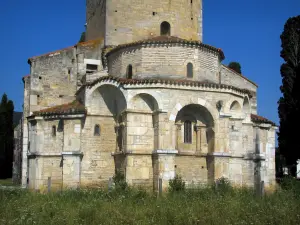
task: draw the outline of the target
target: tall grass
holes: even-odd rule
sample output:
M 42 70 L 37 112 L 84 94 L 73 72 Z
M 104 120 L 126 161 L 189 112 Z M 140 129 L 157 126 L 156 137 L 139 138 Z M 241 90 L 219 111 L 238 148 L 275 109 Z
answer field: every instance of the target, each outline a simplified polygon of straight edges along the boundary
M 143 190 L 133 189 L 128 189 L 121 191 L 87 190 L 71 191 L 67 191 L 60 193 L 40 194 L 21 190 L 0 190 L 0 224 L 8 225 L 11 224 L 33 224 L 44 225 L 51 224 L 60 225 L 87 224 L 91 225 L 96 224 L 103 224 L 107 225 L 114 224 L 174 224 L 178 225 L 199 224 L 248 224 L 263 225 L 270 224 L 274 225 L 279 224 L 300 224 L 300 189 L 297 185 L 289 186 L 272 194 L 266 195 L 262 198 L 254 196 L 254 191 L 250 189 L 217 188 L 205 188 L 173 192 L 164 195 L 158 198 L 153 194 Z

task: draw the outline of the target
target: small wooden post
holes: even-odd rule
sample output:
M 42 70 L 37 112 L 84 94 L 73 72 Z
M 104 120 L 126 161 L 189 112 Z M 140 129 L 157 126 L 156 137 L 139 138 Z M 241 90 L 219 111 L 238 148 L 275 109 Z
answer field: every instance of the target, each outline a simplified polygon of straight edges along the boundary
M 48 182 L 47 186 L 48 190 L 48 194 L 51 190 L 51 177 L 48 177 Z

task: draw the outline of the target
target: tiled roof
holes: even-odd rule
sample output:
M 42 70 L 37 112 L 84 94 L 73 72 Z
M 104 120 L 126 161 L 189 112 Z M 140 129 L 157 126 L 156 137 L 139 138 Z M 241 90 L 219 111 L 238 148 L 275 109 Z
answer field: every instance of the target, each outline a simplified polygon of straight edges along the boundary
M 52 107 L 38 111 L 34 112 L 33 115 L 36 116 L 56 115 L 69 114 L 85 114 L 86 112 L 85 106 L 78 101 L 76 99 L 75 101 L 65 104 Z
M 38 56 L 31 57 L 28 59 L 28 63 L 29 62 L 37 58 L 44 56 L 50 56 L 52 54 L 59 53 L 65 50 L 68 50 L 73 48 L 77 46 L 81 46 L 83 47 L 88 46 L 95 47 L 102 43 L 103 42 L 103 38 L 98 39 L 92 40 L 85 42 L 81 42 L 69 47 L 54 51 L 43 54 Z
M 97 83 L 103 81 L 114 81 L 119 83 L 120 84 L 130 84 L 134 85 L 139 84 L 152 84 L 181 85 L 195 87 L 204 87 L 220 89 L 219 88 L 225 89 L 229 89 L 243 93 L 245 93 L 251 96 L 251 92 L 249 90 L 245 89 L 240 89 L 230 85 L 212 83 L 196 81 L 188 80 L 182 80 L 176 79 L 178 80 L 164 79 L 131 79 L 121 78 L 110 76 L 105 76 L 99 78 L 92 82 L 84 85 L 88 87 L 93 86 Z M 80 91 L 79 89 L 77 93 Z
M 251 118 L 252 122 L 257 123 L 261 123 L 270 124 L 274 126 L 275 126 L 277 125 L 273 122 L 261 116 L 253 114 L 251 114 Z
M 203 47 L 216 52 L 219 53 L 220 56 L 222 60 L 226 58 L 225 57 L 223 51 L 219 48 L 214 47 L 206 44 L 201 43 L 203 42 L 192 40 L 188 40 L 172 36 L 159 36 L 152 38 L 138 41 L 125 44 L 122 44 L 117 46 L 107 53 L 107 55 L 108 55 L 113 52 L 120 49 L 132 46 L 134 46 L 142 44 L 147 44 L 174 43 L 184 44 L 188 45 L 192 45 L 196 46 Z
M 242 77 L 246 80 L 248 81 L 257 87 L 259 86 L 257 84 L 250 80 L 246 77 L 232 69 L 227 66 L 223 64 L 222 64 L 225 68 L 233 72 Z

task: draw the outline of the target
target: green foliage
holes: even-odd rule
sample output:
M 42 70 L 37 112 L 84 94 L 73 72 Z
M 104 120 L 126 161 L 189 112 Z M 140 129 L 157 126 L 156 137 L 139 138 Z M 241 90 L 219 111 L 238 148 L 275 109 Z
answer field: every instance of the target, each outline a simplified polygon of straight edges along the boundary
M 280 152 L 284 157 L 288 166 L 290 167 L 296 164 L 296 160 L 300 158 L 300 149 L 299 134 L 296 132 L 290 132 L 300 125 L 300 51 L 300 16 L 288 18 L 284 26 L 284 29 L 280 37 L 281 39 L 281 46 L 282 48 L 280 54 L 284 61 L 281 67 L 282 84 L 280 88 L 283 96 L 278 100 L 278 111 L 280 120 L 280 124 L 278 138 Z
M 182 179 L 181 176 L 177 175 L 173 178 L 175 179 L 170 179 L 169 182 L 169 191 L 172 192 L 184 191 L 185 189 L 185 183 Z
M 224 194 L 229 193 L 227 192 L 232 191 L 232 187 L 229 180 L 226 178 L 222 177 L 218 179 L 217 179 L 214 185 L 215 190 L 219 193 Z
M 13 121 L 13 116 L 14 106 L 12 101 L 8 99 L 7 95 L 3 94 L 0 105 L 0 179 L 3 179 L 8 178 L 12 176 L 12 168 L 13 154 L 14 142 Z
M 115 184 L 115 188 L 118 190 L 126 190 L 128 187 L 124 173 L 118 170 L 117 170 L 113 178 L 114 184 Z
M 282 179 L 280 183 L 281 188 L 286 191 L 290 191 L 292 193 L 296 195 L 294 196 L 300 198 L 300 181 L 293 177 L 289 176 L 283 178 Z
M 243 73 L 241 71 L 241 67 L 240 63 L 236 62 L 230 62 L 228 66 L 229 68 L 240 74 Z
M 212 188 L 206 187 L 197 189 L 175 192 L 169 195 L 164 195 L 158 198 L 151 193 L 135 189 L 129 189 L 125 192 L 107 192 L 101 189 L 89 190 L 66 191 L 59 193 L 42 194 L 20 190 L 0 190 L 0 224 L 10 225 L 15 224 L 29 225 L 34 224 L 76 225 L 83 224 L 95 225 L 102 224 L 108 225 L 121 224 L 174 224 L 178 225 L 207 224 L 254 224 L 258 225 L 273 224 L 282 224 L 289 225 L 300 224 L 299 210 L 300 202 L 300 198 L 295 198 L 294 191 L 290 190 L 280 190 L 272 194 L 265 195 L 264 198 L 256 198 L 251 189 L 232 189 L 223 195 L 217 194 Z

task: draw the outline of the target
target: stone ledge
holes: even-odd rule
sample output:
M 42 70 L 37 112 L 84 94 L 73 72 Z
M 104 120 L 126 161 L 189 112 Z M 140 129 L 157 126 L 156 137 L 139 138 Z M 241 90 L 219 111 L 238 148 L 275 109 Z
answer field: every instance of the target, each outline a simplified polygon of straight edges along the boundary
M 64 156 L 67 155 L 74 155 L 77 156 L 75 155 L 79 156 L 83 156 L 83 153 L 78 151 L 73 151 L 69 152 L 63 152 L 60 154 Z
M 27 154 L 28 158 L 41 157 L 61 157 L 65 155 L 74 155 L 83 156 L 83 153 L 81 152 L 75 151 L 73 152 L 69 152 L 53 153 L 49 153 L 39 152 L 29 153 Z
M 260 160 L 261 161 L 265 161 L 266 159 L 265 154 L 247 153 L 249 154 L 245 154 L 243 158 L 245 160 L 252 160 L 256 161 Z
M 231 153 L 221 152 L 214 152 L 212 153 L 208 153 L 207 156 L 212 156 L 227 157 L 232 157 L 232 154 Z
M 155 150 L 154 149 L 153 154 L 178 154 L 178 150 Z

